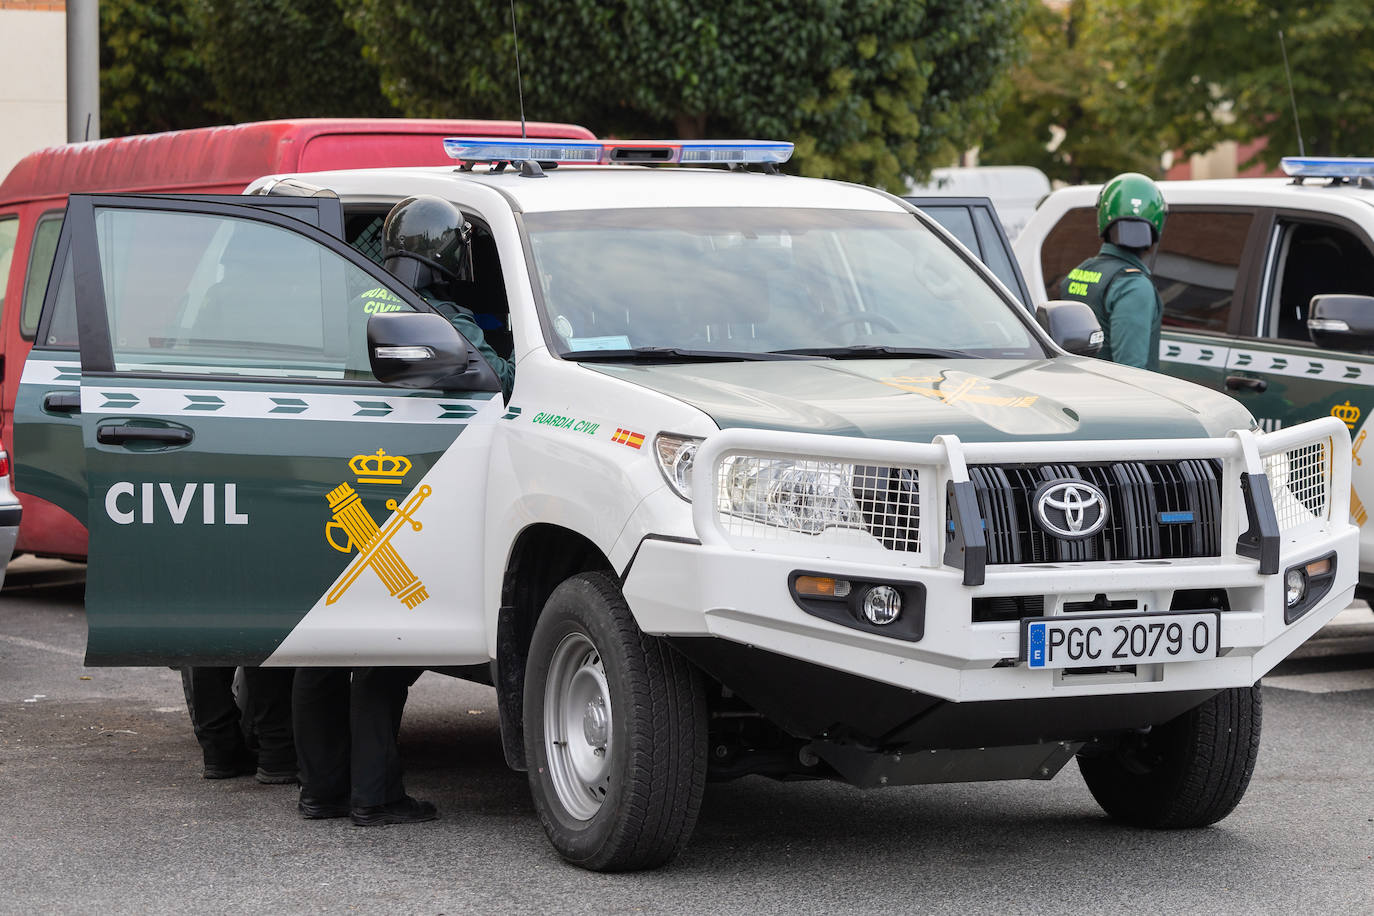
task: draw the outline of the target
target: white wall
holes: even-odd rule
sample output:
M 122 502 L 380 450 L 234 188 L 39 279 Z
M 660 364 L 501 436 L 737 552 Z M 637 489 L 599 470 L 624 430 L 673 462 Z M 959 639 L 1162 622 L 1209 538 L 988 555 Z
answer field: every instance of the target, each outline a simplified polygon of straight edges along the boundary
M 37 148 L 65 143 L 66 139 L 66 16 L 61 3 L 29 3 L 0 0 L 0 178 L 21 158 Z

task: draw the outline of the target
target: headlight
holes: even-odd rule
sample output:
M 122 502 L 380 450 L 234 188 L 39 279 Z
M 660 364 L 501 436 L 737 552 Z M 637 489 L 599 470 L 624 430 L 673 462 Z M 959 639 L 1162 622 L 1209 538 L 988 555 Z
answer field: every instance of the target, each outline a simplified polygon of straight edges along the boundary
M 694 460 L 702 438 L 662 433 L 655 437 L 655 451 L 659 461 L 660 469 L 671 488 L 682 498 L 690 502 L 692 498 L 691 487 L 691 474 Z
M 816 535 L 828 528 L 865 528 L 863 515 L 853 493 L 854 465 L 816 460 L 771 459 L 749 456 L 731 456 L 722 463 L 717 491 L 719 512 L 751 521 Z

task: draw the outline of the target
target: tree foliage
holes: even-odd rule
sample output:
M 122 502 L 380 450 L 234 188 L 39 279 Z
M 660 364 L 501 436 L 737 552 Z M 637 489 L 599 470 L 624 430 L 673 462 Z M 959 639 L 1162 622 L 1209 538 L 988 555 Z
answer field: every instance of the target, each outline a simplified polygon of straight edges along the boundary
M 369 116 L 396 114 L 381 92 L 376 68 L 363 59 L 361 39 L 344 23 L 342 9 L 332 0 L 190 0 L 191 16 L 196 31 L 196 44 L 216 91 L 218 110 L 235 122 L 290 117 Z
M 553 4 L 516 2 L 526 114 L 532 119 L 580 122 L 606 134 L 693 137 L 773 137 L 796 142 L 795 168 L 809 175 L 851 178 L 900 190 L 905 175 L 921 176 L 978 140 L 994 120 L 1001 77 L 1016 52 L 1025 0 L 598 0 L 566 0 Z M 427 4 L 389 0 L 356 0 L 345 16 L 363 38 L 366 57 L 380 68 L 384 92 L 409 116 L 519 117 L 509 3 L 504 0 Z
M 1270 139 L 1260 158 L 1272 168 L 1282 155 L 1296 155 L 1298 148 L 1278 32 L 1283 30 L 1292 71 L 1293 87 L 1308 153 L 1324 155 L 1366 155 L 1374 150 L 1374 27 L 1366 0 L 1112 0 L 1104 27 L 1113 39 L 1104 46 L 1112 77 L 1135 89 L 1135 102 L 1152 113 L 1163 139 L 1188 153 L 1203 152 L 1220 139 Z
M 1104 181 L 1126 170 L 1155 175 L 1160 171 L 1160 156 L 1166 148 L 1147 112 L 1132 97 L 1132 91 L 1119 85 L 1103 56 L 1110 37 L 1106 3 L 1074 0 L 1056 7 L 1036 3 L 1025 20 L 1026 57 L 1013 68 L 1010 81 L 1012 88 L 999 113 L 997 131 L 984 139 L 979 160 L 985 164 L 1014 164 L 1036 166 L 1052 179 L 1073 184 Z
M 213 108 L 214 89 L 193 47 L 193 31 L 187 8 L 197 0 L 102 0 L 100 7 L 100 52 L 101 136 L 113 136 L 203 126 L 220 122 Z

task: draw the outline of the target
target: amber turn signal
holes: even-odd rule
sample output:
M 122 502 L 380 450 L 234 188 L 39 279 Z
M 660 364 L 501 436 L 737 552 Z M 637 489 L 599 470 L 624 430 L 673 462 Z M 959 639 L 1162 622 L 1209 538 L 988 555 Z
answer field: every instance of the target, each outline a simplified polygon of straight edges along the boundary
M 847 580 L 837 579 L 830 577 L 806 576 L 800 576 L 795 579 L 794 588 L 798 595 L 814 597 L 829 597 L 842 598 L 849 595 L 851 587 Z

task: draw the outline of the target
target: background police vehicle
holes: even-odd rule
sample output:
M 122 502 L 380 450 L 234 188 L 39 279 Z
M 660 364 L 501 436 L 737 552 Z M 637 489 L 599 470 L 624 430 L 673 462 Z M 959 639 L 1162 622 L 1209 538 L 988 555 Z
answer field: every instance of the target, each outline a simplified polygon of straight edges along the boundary
M 450 140 L 459 167 L 346 171 L 263 178 L 242 198 L 73 195 L 15 413 L 21 485 L 83 519 L 90 529 L 88 664 L 432 665 L 495 684 L 507 761 L 526 772 L 542 824 L 560 855 L 590 869 L 647 868 L 670 860 L 689 838 L 708 777 L 835 778 L 861 786 L 1051 777 L 1073 758 L 1108 814 L 1149 827 L 1197 827 L 1225 817 L 1245 793 L 1261 734 L 1259 678 L 1350 601 L 1358 537 L 1348 520 L 1349 436 L 1334 417 L 1264 435 L 1236 401 L 1195 386 L 1067 352 L 1090 352 L 1097 325 L 1081 303 L 1042 306 L 1043 330 L 966 248 L 906 202 L 866 187 L 776 175 L 790 143 Z M 378 267 L 370 240 L 395 202 L 424 193 L 454 202 L 473 225 L 471 268 L 454 294 L 518 370 L 507 401 L 491 368 L 427 301 Z M 400 303 L 366 315 L 358 303 Z
M 1225 392 L 1239 399 L 1267 430 L 1279 429 L 1318 417 L 1335 416 L 1348 426 L 1354 445 L 1352 517 L 1361 527 L 1361 597 L 1374 599 L 1374 525 L 1367 524 L 1374 501 L 1374 465 L 1362 452 L 1374 403 L 1374 233 L 1374 159 L 1288 158 L 1281 163 L 1291 178 L 1158 182 L 1170 209 L 1153 271 L 1164 307 L 1159 370 Z M 1058 298 L 1065 274 L 1098 248 L 1094 208 L 1099 186 L 1064 188 L 1048 196 L 1014 244 L 1035 303 Z

